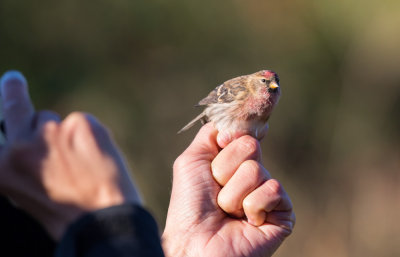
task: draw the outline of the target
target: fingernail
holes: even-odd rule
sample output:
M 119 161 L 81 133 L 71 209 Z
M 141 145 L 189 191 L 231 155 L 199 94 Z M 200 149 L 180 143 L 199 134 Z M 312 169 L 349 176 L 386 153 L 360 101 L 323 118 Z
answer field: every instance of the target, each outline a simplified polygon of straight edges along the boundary
M 231 137 L 230 133 L 226 133 L 222 132 L 223 133 L 218 133 L 217 137 L 217 141 L 220 147 L 223 148 L 232 140 Z
M 8 90 L 6 85 L 10 84 L 10 82 L 13 82 L 13 84 L 19 83 L 17 84 L 27 85 L 27 82 L 25 78 L 21 72 L 15 70 L 11 70 L 6 72 L 5 72 L 1 78 L 0 83 L 0 90 L 1 96 L 6 97 L 7 95 L 7 90 Z

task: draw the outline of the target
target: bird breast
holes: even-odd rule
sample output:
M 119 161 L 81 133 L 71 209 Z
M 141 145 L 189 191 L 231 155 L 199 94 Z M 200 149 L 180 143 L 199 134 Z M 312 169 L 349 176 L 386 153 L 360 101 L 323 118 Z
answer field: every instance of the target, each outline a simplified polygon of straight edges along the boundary
M 247 119 L 258 118 L 256 117 L 262 118 L 266 118 L 271 112 L 273 107 L 273 103 L 272 103 L 270 98 L 270 94 L 265 90 L 266 91 L 259 94 L 250 96 L 249 97 L 246 101 L 243 108 L 242 109 L 243 114 L 247 114 Z

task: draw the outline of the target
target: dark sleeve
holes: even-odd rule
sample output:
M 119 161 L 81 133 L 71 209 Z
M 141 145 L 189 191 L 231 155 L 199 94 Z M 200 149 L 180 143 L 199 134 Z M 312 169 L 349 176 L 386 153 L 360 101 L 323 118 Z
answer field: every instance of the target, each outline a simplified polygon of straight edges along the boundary
M 146 210 L 139 206 L 131 204 L 124 204 L 103 209 L 83 216 L 69 226 L 58 246 L 55 256 L 60 257 L 114 257 L 151 256 L 153 257 L 164 256 L 161 246 L 157 225 L 154 219 Z
M 28 256 L 33 257 L 49 257 L 53 256 L 56 245 L 55 241 L 54 241 L 37 221 L 24 211 L 18 208 L 13 204 L 4 196 L 0 196 L 0 211 L 1 215 L 0 222 L 0 229 L 1 255 L 17 257 L 24 257 Z

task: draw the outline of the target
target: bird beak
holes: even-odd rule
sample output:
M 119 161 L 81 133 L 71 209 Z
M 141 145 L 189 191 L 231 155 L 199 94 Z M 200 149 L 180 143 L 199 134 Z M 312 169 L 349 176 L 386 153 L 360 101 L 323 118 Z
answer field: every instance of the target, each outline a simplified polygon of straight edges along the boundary
M 271 82 L 269 85 L 269 89 L 270 88 L 273 90 L 277 89 L 278 87 L 279 89 L 279 85 L 275 82 Z

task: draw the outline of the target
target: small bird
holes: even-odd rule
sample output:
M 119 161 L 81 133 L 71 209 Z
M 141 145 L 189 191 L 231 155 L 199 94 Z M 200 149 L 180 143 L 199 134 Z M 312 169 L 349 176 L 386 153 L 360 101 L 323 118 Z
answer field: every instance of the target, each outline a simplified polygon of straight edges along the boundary
M 195 106 L 206 106 L 203 112 L 181 129 L 178 134 L 189 129 L 199 120 L 203 123 L 213 122 L 215 127 L 218 131 L 230 134 L 235 136 L 247 134 L 259 139 L 261 139 L 268 120 L 274 107 L 278 102 L 281 94 L 278 75 L 274 72 L 270 70 L 264 70 L 251 74 L 237 77 L 229 80 L 218 86 Z

